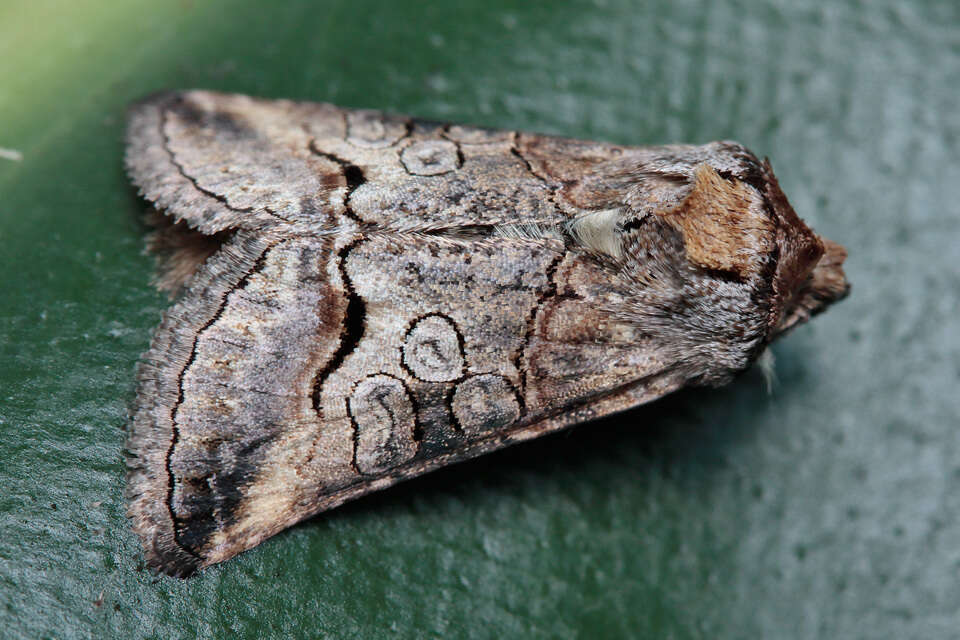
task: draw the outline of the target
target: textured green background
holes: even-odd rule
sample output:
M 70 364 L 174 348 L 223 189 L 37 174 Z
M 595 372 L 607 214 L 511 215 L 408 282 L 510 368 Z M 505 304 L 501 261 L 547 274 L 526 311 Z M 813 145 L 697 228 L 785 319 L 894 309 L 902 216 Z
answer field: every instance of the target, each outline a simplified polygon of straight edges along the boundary
M 0 4 L 0 146 L 22 151 L 23 161 L 0 160 L 0 637 L 222 637 L 272 635 L 383 638 L 948 638 L 960 630 L 960 333 L 956 319 L 960 286 L 960 4 L 950 1 L 796 2 L 587 0 L 566 2 L 285 2 L 278 9 L 250 0 L 202 2 L 6 0 Z M 736 138 L 771 159 L 796 210 L 820 232 L 848 246 L 852 297 L 777 345 L 779 385 L 771 397 L 754 371 L 726 389 L 685 391 L 648 407 L 423 478 L 317 518 L 187 582 L 145 572 L 122 503 L 124 425 L 134 365 L 168 301 L 150 288 L 151 260 L 142 255 L 142 208 L 121 170 L 123 111 L 128 101 L 161 88 L 199 87 L 387 109 L 421 116 L 639 144 Z

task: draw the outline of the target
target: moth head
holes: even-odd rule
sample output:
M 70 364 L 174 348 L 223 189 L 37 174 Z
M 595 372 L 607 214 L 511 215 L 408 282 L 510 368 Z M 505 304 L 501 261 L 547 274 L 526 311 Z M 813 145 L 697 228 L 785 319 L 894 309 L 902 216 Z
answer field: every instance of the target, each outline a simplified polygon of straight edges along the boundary
M 756 300 L 766 301 L 768 308 L 766 343 L 825 309 L 848 294 L 849 286 L 842 268 L 847 253 L 842 246 L 817 235 L 799 218 L 780 187 L 768 159 L 761 162 L 745 148 L 734 143 L 716 143 L 699 148 L 708 150 L 703 162 L 694 163 L 685 185 L 678 190 L 679 202 L 651 211 L 681 234 L 687 259 L 696 266 L 723 278 L 731 278 L 752 286 Z
M 769 325 L 769 340 L 775 338 L 826 309 L 829 305 L 845 297 L 850 289 L 842 267 L 847 254 L 844 247 L 818 235 L 808 228 L 797 215 L 781 190 L 770 166 L 766 159 L 762 166 L 766 201 L 776 223 L 776 246 L 777 260 L 772 282 L 773 295 Z
M 840 245 L 821 238 L 801 221 L 783 194 L 770 167 L 741 146 L 733 143 L 715 143 L 699 147 L 681 146 L 642 150 L 636 158 L 626 157 L 574 185 L 570 197 L 592 196 L 604 206 L 576 218 L 568 233 L 577 244 L 613 266 L 627 284 L 626 303 L 619 315 L 650 339 L 671 349 L 670 357 L 689 363 L 688 371 L 702 373 L 702 382 L 719 384 L 750 364 L 770 341 L 845 296 L 849 288 L 841 267 L 846 253 Z

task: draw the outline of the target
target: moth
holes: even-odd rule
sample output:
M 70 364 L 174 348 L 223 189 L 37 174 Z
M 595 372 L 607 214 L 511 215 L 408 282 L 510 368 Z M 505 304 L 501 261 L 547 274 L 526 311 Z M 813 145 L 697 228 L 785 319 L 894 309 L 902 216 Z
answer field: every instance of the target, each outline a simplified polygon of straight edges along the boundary
M 176 295 L 140 364 L 128 444 L 128 510 L 150 566 L 177 577 L 225 560 L 304 519 L 365 494 L 449 464 L 645 403 L 687 385 L 722 385 L 749 366 L 771 341 L 847 294 L 843 247 L 811 232 L 791 208 L 768 164 L 737 143 L 638 147 L 429 122 L 372 111 L 200 91 L 157 94 L 131 107 L 126 164 L 133 181 L 156 210 L 151 246 L 163 256 L 158 285 Z

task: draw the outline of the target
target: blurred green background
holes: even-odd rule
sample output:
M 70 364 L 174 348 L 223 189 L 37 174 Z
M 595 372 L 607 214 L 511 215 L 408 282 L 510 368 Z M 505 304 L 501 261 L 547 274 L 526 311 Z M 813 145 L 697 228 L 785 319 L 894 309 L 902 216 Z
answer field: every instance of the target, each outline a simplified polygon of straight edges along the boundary
M 960 3 L 946 1 L 628 0 L 403 2 L 107 1 L 5 0 L 0 6 L 0 168 L 0 634 L 5 638 L 341 637 L 346 638 L 949 638 L 960 630 L 960 334 L 957 320 L 960 285 Z M 377 108 L 425 117 L 637 144 L 737 139 L 771 160 L 796 210 L 821 233 L 848 246 L 852 297 L 776 345 L 778 385 L 771 396 L 754 370 L 723 390 L 687 390 L 644 408 L 434 474 L 323 515 L 187 582 L 149 574 L 124 515 L 122 446 L 135 364 L 168 301 L 149 286 L 153 262 L 143 254 L 142 205 L 121 169 L 124 105 L 157 89 L 188 86 Z

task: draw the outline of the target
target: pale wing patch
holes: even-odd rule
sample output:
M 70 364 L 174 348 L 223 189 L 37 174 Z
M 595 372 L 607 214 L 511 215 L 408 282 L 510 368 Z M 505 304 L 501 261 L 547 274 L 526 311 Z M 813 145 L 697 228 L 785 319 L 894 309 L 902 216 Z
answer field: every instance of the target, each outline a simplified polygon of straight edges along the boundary
M 548 240 L 563 241 L 564 237 L 572 241 L 573 246 L 589 253 L 601 254 L 617 259 L 623 258 L 622 240 L 618 226 L 621 216 L 619 208 L 605 210 L 585 212 L 569 221 L 561 224 L 551 223 L 525 223 L 496 225 L 494 235 L 510 239 L 539 241 Z
M 588 251 L 605 255 L 618 259 L 623 258 L 623 249 L 621 237 L 618 225 L 621 215 L 620 209 L 609 209 L 605 210 L 594 211 L 578 216 L 566 224 L 566 230 L 570 237 L 579 245 Z

